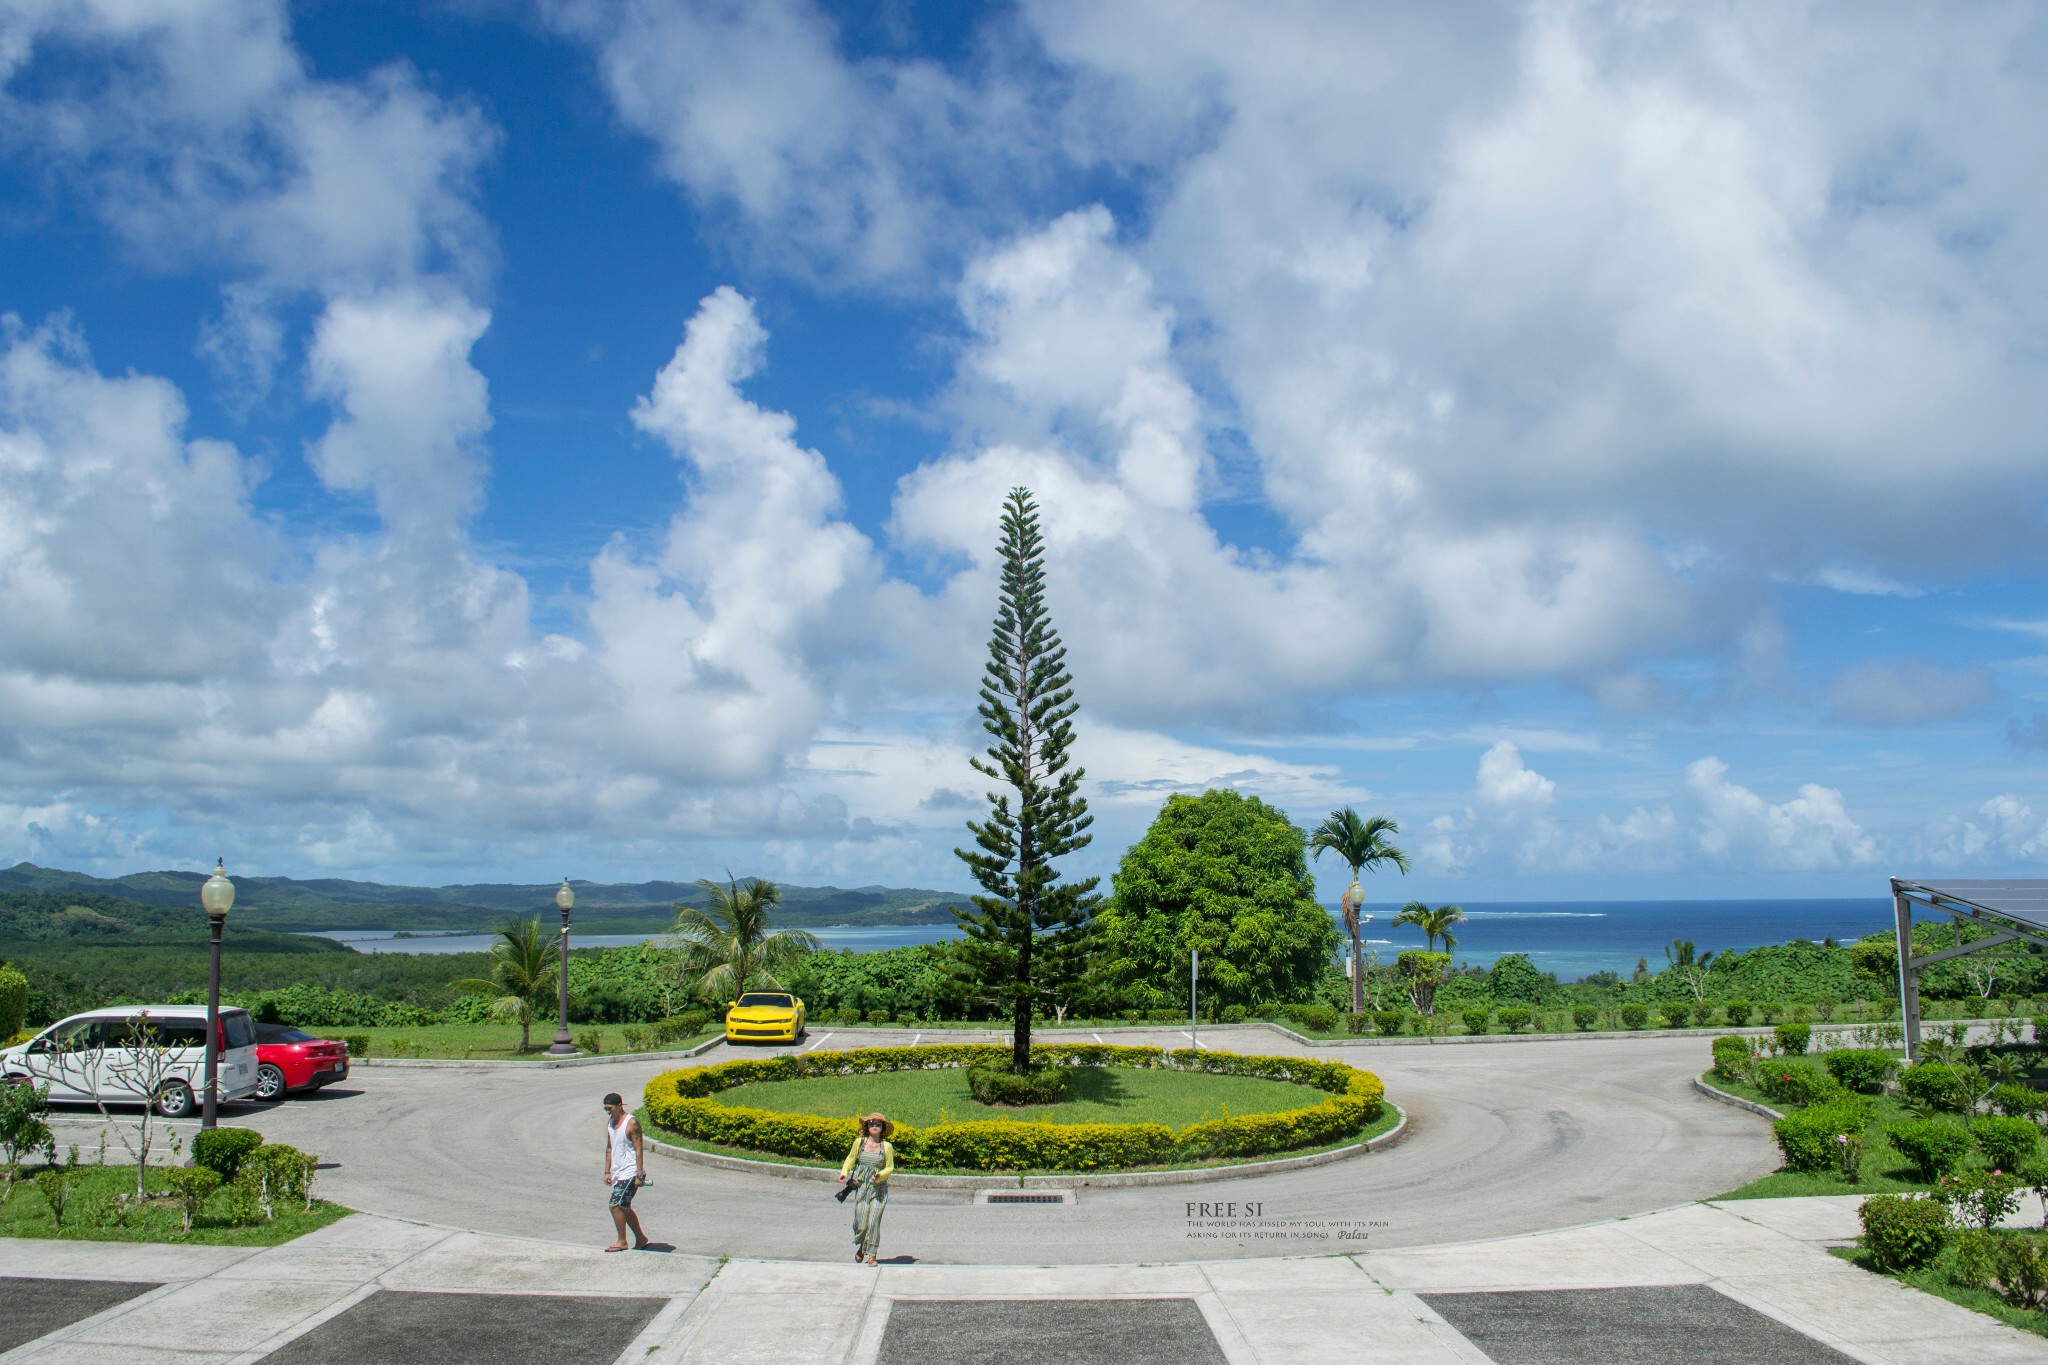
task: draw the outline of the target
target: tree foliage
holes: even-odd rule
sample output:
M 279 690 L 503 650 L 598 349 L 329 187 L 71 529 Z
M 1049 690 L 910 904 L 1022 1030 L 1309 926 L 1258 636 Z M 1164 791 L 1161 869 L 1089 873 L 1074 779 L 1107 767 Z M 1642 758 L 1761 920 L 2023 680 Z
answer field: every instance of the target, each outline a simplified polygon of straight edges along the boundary
M 489 1008 L 493 1017 L 516 1020 L 521 1028 L 521 1052 L 531 1047 L 530 1030 L 536 1012 L 559 988 L 559 941 L 552 935 L 542 935 L 537 917 L 504 927 L 489 953 L 490 977 L 465 979 L 451 983 L 455 989 L 494 997 Z
M 1279 811 L 1257 799 L 1229 790 L 1213 789 L 1196 796 L 1171 796 L 1142 839 L 1127 851 L 1113 879 L 1114 896 L 1097 918 L 1097 953 L 1101 971 L 1122 986 L 1134 1004 L 1187 1005 L 1190 951 L 1200 948 L 1201 991 L 1218 1008 L 1302 999 L 1310 994 L 1337 946 L 1338 933 L 1327 912 L 1317 903 L 1306 863 L 1306 835 Z
M 771 928 L 771 914 L 779 899 L 779 888 L 771 881 L 752 877 L 743 882 L 730 880 L 725 887 L 707 879 L 699 882 L 710 898 L 705 908 L 678 904 L 672 934 L 680 953 L 680 974 L 690 990 L 713 1007 L 734 999 L 748 989 L 786 989 L 783 977 L 822 945 L 807 931 Z
M 1350 1010 L 1355 1013 L 1363 1009 L 1366 970 L 1362 954 L 1360 911 L 1364 897 L 1359 882 L 1359 872 L 1386 864 L 1406 873 L 1410 867 L 1405 853 L 1388 840 L 1399 831 L 1396 821 L 1380 814 L 1362 820 L 1354 809 L 1346 807 L 1334 811 L 1309 835 L 1308 846 L 1317 859 L 1326 849 L 1336 854 L 1349 868 L 1352 880 L 1342 899 L 1342 915 L 1351 946 Z
M 968 958 L 983 989 L 1006 1005 L 1012 1021 L 1013 1069 L 1022 1075 L 1030 1070 L 1030 1035 L 1035 1009 L 1076 988 L 1082 974 L 1081 947 L 1098 899 L 1093 894 L 1096 878 L 1062 883 L 1055 861 L 1089 844 L 1090 815 L 1078 789 L 1085 771 L 1068 767 L 1074 735 L 1071 720 L 1077 708 L 1061 642 L 1045 603 L 1045 571 L 1037 511 L 1028 490 L 1016 487 L 1005 502 L 1001 523 L 1001 588 L 977 708 L 992 743 L 972 767 L 1002 787 L 988 793 L 989 817 L 967 823 L 977 848 L 957 851 L 982 889 L 971 911 L 955 910 L 969 941 Z
M 1413 925 L 1424 932 L 1429 949 L 1434 952 L 1439 939 L 1444 945 L 1442 952 L 1449 953 L 1455 949 L 1457 941 L 1451 927 L 1465 919 L 1465 912 L 1457 905 L 1445 905 L 1434 909 L 1419 901 L 1407 902 L 1391 923 L 1395 925 Z

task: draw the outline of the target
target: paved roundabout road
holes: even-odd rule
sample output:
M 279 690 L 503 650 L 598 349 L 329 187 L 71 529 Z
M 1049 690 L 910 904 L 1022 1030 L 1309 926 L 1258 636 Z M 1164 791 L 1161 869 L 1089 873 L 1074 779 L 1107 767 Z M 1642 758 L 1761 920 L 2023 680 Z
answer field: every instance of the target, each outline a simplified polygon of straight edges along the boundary
M 1773 1169 L 1776 1155 L 1761 1119 L 1699 1096 L 1689 1083 L 1709 1062 L 1705 1038 L 1651 1037 L 1313 1049 L 1378 1073 L 1410 1119 L 1402 1140 L 1365 1156 L 1314 1168 L 1198 1184 L 1080 1190 L 1072 1206 L 977 1206 L 970 1191 L 899 1189 L 891 1193 L 883 1250 L 929 1263 L 1084 1264 L 1178 1261 L 1362 1250 L 1487 1238 L 1627 1216 L 1721 1193 Z M 323 1194 L 368 1212 L 502 1234 L 597 1245 L 611 1236 L 601 1180 L 602 1093 L 618 1089 L 634 1103 L 648 1078 L 679 1063 L 667 1059 L 553 1069 L 360 1067 L 348 1085 L 265 1109 L 240 1108 L 228 1119 L 321 1155 Z M 651 1236 L 689 1253 L 806 1260 L 850 1260 L 849 1216 L 826 1183 L 735 1173 L 660 1159 L 637 1203 Z M 1264 1029 L 1218 1030 L 1202 1041 L 1220 1049 L 1271 1054 L 1312 1051 Z M 903 1033 L 816 1033 L 804 1046 L 836 1047 L 910 1041 Z M 1189 1218 L 1189 1203 L 1236 1202 L 1239 1219 Z M 1181 1033 L 1114 1041 L 1185 1045 Z M 714 1064 L 735 1055 L 722 1046 L 686 1065 Z

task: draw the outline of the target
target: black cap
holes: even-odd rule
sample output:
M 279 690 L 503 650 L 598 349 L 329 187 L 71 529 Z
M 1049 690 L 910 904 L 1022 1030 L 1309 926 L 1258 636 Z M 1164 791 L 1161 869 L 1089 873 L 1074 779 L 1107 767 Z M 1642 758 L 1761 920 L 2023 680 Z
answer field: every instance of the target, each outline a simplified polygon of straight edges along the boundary
M 604 1095 L 603 1104 L 608 1107 L 614 1105 L 623 1105 L 622 1096 L 616 1092 L 611 1092 Z

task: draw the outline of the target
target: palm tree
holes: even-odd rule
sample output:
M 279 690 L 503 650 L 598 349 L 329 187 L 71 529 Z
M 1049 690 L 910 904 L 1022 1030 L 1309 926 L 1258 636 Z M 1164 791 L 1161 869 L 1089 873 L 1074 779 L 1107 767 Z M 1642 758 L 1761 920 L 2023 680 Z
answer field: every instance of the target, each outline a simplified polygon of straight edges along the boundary
M 1359 912 L 1364 899 L 1357 880 L 1361 869 L 1376 869 L 1382 863 L 1391 864 L 1405 874 L 1410 865 L 1404 852 L 1387 841 L 1387 836 L 1399 833 L 1395 820 L 1379 815 L 1362 820 L 1353 808 L 1347 807 L 1332 812 L 1311 834 L 1307 845 L 1316 859 L 1325 849 L 1335 852 L 1349 867 L 1352 879 L 1342 901 L 1343 920 L 1351 941 L 1351 1007 L 1353 1014 L 1363 1011 L 1363 974 Z
M 672 934 L 682 952 L 682 969 L 687 986 L 708 1003 L 735 999 L 746 990 L 757 987 L 780 989 L 784 986 L 774 973 L 794 966 L 807 954 L 822 948 L 816 936 L 801 930 L 769 930 L 769 912 L 781 899 L 777 884 L 757 877 L 740 884 L 730 878 L 725 888 L 708 879 L 698 881 L 710 898 L 705 909 L 678 904 Z
M 542 1006 L 556 992 L 559 963 L 554 936 L 542 936 L 538 917 L 503 927 L 490 951 L 491 979 L 472 978 L 451 982 L 452 987 L 463 993 L 497 994 L 489 1009 L 493 1018 L 516 1019 L 521 1027 L 520 1052 L 529 1051 L 531 1026 L 537 1006 Z
M 1694 940 L 1677 939 L 1665 947 L 1668 968 L 1693 994 L 1697 1002 L 1704 1003 L 1704 990 L 1709 970 L 1717 954 L 1711 951 L 1697 955 Z
M 1452 926 L 1466 918 L 1465 912 L 1457 905 L 1446 905 L 1433 909 L 1418 900 L 1407 903 L 1391 922 L 1395 925 L 1412 925 L 1421 929 L 1425 934 L 1429 947 L 1433 952 L 1438 939 L 1444 943 L 1443 951 L 1449 953 L 1454 950 L 1457 940 L 1451 930 Z

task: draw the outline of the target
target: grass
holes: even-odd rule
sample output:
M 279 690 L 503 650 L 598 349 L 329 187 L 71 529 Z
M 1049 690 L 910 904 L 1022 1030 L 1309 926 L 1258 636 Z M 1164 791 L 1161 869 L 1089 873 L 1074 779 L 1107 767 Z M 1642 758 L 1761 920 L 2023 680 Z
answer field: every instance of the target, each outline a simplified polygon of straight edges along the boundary
M 1914 1120 L 1920 1116 L 1892 1093 L 1881 1096 L 1866 1096 L 1874 1102 L 1875 1118 L 1867 1136 L 1858 1181 L 1853 1184 L 1834 1174 L 1778 1171 L 1717 1197 L 1721 1200 L 1884 1193 L 1925 1193 L 1934 1187 L 1920 1179 L 1911 1161 L 1895 1149 L 1883 1132 L 1884 1126 Z M 1724 1079 L 1709 1069 L 1700 1079 L 1717 1089 L 1786 1113 L 1789 1108 L 1766 1097 L 1759 1089 L 1744 1082 Z
M 1338 1150 L 1376 1138 L 1392 1130 L 1402 1120 L 1402 1113 L 1394 1104 L 1384 1103 L 1380 1117 L 1355 1134 L 1335 1142 L 1280 1151 L 1259 1156 L 1222 1158 L 1162 1165 L 1119 1168 L 1134 1171 L 1163 1170 L 1189 1170 L 1263 1163 Z M 637 1114 L 648 1136 L 668 1144 L 700 1152 L 766 1163 L 834 1170 L 837 1163 L 812 1162 L 760 1151 L 704 1141 L 663 1128 L 653 1122 L 644 1108 Z M 907 1174 L 988 1176 L 989 1172 L 982 1168 L 904 1167 Z M 1073 1170 L 1034 1169 L 1005 1171 L 1003 1175 L 1077 1175 Z
M 877 1109 L 913 1127 L 985 1118 L 1052 1123 L 1109 1123 L 1156 1122 L 1177 1129 L 1202 1121 L 1233 1115 L 1277 1112 L 1307 1107 L 1329 1098 L 1325 1092 L 1300 1084 L 1250 1077 L 1128 1068 L 1084 1067 L 1072 1072 L 1068 1099 L 1056 1105 L 1012 1108 L 977 1104 L 970 1094 L 965 1070 L 956 1068 L 753 1083 L 721 1092 L 713 1098 L 723 1104 L 826 1117 L 854 1117 Z
M 393 1045 L 402 1040 L 410 1045 L 405 1057 L 449 1059 L 533 1060 L 544 1056 L 554 1037 L 555 1025 L 551 1019 L 543 1026 L 537 1022 L 532 1031 L 530 1051 L 519 1052 L 519 1026 L 497 1022 L 470 1024 L 442 1024 L 414 1027 L 361 1027 L 309 1028 L 304 1031 L 335 1039 L 361 1034 L 370 1038 L 370 1058 L 386 1059 L 399 1055 Z M 624 1025 L 580 1026 L 571 1024 L 572 1037 L 600 1032 L 603 1055 L 627 1054 Z M 687 1048 L 719 1034 L 715 1028 L 686 1039 L 649 1050 L 663 1052 Z
M 1873 1273 L 1884 1274 L 1906 1285 L 1991 1317 L 2021 1330 L 2048 1337 L 2048 1312 L 2013 1306 L 1993 1290 L 1965 1284 L 1953 1275 L 1953 1248 L 1945 1248 L 1934 1263 L 1908 1270 L 1879 1271 L 1860 1247 L 1831 1248 L 1835 1255 Z M 2020 1234 L 2041 1239 L 2041 1233 Z
M 223 1212 L 223 1193 L 210 1195 L 190 1231 L 183 1230 L 179 1198 L 170 1194 L 160 1174 L 152 1168 L 146 1181 L 151 1196 L 142 1206 L 118 1213 L 114 1196 L 133 1193 L 133 1166 L 84 1166 L 77 1168 L 60 1229 L 41 1188 L 28 1178 L 16 1183 L 0 1209 L 0 1236 L 67 1240 L 273 1247 L 347 1217 L 352 1210 L 316 1198 L 309 1213 L 293 1209 L 267 1221 L 238 1226 L 229 1223 Z

